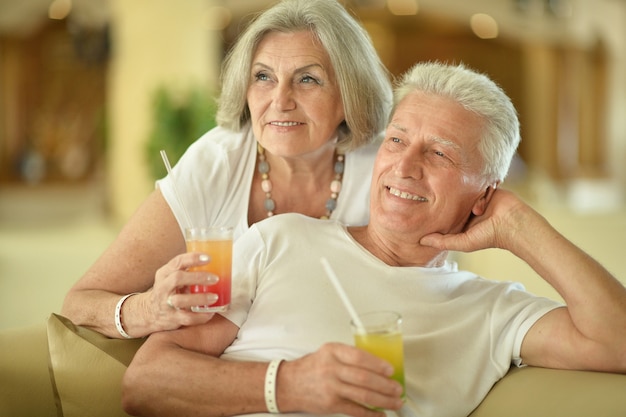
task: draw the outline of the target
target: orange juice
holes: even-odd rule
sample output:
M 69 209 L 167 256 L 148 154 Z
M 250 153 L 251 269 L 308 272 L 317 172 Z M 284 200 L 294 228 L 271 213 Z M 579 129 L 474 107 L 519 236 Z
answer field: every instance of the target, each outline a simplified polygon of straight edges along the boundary
M 195 306 L 190 309 L 195 312 L 213 312 L 226 311 L 231 300 L 232 244 L 232 229 L 228 228 L 208 228 L 204 229 L 200 228 L 186 230 L 186 242 L 187 252 L 200 252 L 209 255 L 211 259 L 210 262 L 204 265 L 190 268 L 189 271 L 203 271 L 211 273 L 219 277 L 219 281 L 213 285 L 193 285 L 188 288 L 191 293 L 213 293 L 218 295 L 218 300 L 213 304 L 209 306 Z

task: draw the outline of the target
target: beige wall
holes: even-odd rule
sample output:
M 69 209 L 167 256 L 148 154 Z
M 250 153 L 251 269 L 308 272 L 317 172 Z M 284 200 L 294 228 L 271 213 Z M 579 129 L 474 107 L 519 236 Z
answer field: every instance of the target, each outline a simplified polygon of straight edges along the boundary
M 607 212 L 585 213 L 577 213 L 566 207 L 560 206 L 536 204 L 536 208 L 568 239 L 590 254 L 626 285 L 626 266 L 624 248 L 624 244 L 626 240 L 626 211 L 620 210 Z M 509 281 L 515 281 L 523 283 L 528 291 L 559 300 L 563 300 L 552 287 L 544 281 L 527 265 L 507 251 L 492 249 L 469 254 L 454 254 L 454 258 L 458 261 L 460 268 L 473 271 L 486 278 Z
M 151 98 L 155 89 L 164 84 L 176 89 L 183 89 L 193 85 L 215 87 L 219 72 L 219 63 L 221 56 L 221 42 L 217 34 L 207 28 L 212 0 L 186 0 L 182 1 L 162 0 L 111 0 L 112 38 L 113 46 L 109 77 L 109 150 L 107 154 L 107 182 L 112 214 L 115 221 L 123 223 L 154 188 L 145 165 L 145 141 L 149 133 L 151 124 Z

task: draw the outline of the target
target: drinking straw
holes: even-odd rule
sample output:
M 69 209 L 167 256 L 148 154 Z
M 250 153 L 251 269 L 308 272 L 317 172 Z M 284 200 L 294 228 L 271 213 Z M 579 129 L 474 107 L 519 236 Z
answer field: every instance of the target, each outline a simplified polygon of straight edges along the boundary
M 343 302 L 351 317 L 353 322 L 358 329 L 363 330 L 364 327 L 353 306 L 341 284 L 338 278 L 330 265 L 328 261 L 325 257 L 321 257 L 320 260 L 326 272 L 329 279 L 335 288 L 339 296 Z
M 187 227 L 192 227 L 193 225 L 190 217 L 185 206 L 183 204 L 173 177 L 171 177 L 171 181 L 175 196 L 179 204 L 182 208 L 187 223 Z M 171 166 L 165 150 L 161 150 L 160 153 L 169 176 L 171 176 L 172 171 Z

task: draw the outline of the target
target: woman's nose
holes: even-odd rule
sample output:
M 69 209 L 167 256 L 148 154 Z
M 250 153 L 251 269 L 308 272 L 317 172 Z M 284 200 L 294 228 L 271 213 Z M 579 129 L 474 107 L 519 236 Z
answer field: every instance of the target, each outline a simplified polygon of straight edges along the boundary
M 295 101 L 293 95 L 293 90 L 290 83 L 279 83 L 277 87 L 274 92 L 273 102 L 275 107 L 280 111 L 293 110 L 295 107 Z

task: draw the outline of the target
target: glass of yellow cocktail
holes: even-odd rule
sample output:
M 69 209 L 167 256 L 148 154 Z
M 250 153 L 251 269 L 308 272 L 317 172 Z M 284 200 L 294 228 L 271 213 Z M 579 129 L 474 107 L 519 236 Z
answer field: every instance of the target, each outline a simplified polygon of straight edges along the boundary
M 404 362 L 402 332 L 401 327 L 402 318 L 400 314 L 390 311 L 378 311 L 358 315 L 362 328 L 352 321 L 351 323 L 355 344 L 357 348 L 370 352 L 376 356 L 385 360 L 393 366 L 394 372 L 391 378 L 402 384 L 403 390 L 402 398 L 406 395 L 404 372 Z

